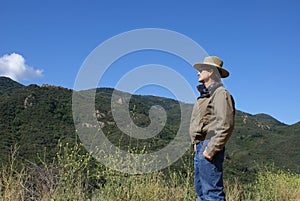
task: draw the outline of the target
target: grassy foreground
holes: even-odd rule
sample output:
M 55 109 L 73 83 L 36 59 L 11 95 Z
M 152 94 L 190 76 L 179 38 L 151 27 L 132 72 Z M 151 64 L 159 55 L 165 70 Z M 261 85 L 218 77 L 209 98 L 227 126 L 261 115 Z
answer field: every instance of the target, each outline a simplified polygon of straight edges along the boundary
M 193 173 L 191 169 L 184 172 L 168 171 L 137 175 L 128 175 L 114 171 L 100 164 L 97 164 L 89 154 L 82 152 L 82 147 L 77 144 L 72 147 L 59 143 L 60 150 L 52 162 L 45 162 L 41 159 L 42 165 L 38 166 L 34 164 L 18 164 L 16 160 L 17 150 L 12 151 L 10 164 L 3 164 L 0 174 L 0 200 L 6 201 L 25 200 L 56 200 L 94 200 L 117 201 L 142 200 L 161 201 L 196 200 L 193 184 Z M 225 189 L 227 200 L 232 201 L 250 200 L 259 201 L 300 201 L 300 176 L 289 172 L 279 171 L 272 168 L 267 168 L 260 171 L 257 175 L 256 181 L 251 184 L 240 185 L 238 181 L 231 183 L 225 181 Z

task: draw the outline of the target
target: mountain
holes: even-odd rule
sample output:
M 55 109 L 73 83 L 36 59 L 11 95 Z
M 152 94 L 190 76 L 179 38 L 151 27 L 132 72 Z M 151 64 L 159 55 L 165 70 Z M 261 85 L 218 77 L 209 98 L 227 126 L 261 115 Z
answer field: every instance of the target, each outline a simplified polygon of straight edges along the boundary
M 20 161 L 29 161 L 39 164 L 42 156 L 51 161 L 58 149 L 57 145 L 59 141 L 73 143 L 80 140 L 77 135 L 74 123 L 77 119 L 73 120 L 72 107 L 72 95 L 74 91 L 61 87 L 46 85 L 39 86 L 35 85 L 24 86 L 8 78 L 0 77 L 0 165 L 7 163 L 11 149 L 16 143 L 19 147 L 18 154 Z M 129 147 L 139 149 L 146 147 L 151 151 L 155 151 L 165 147 L 175 136 L 181 123 L 180 103 L 175 100 L 161 97 L 134 95 L 108 88 L 97 88 L 95 102 L 95 115 L 97 119 L 96 124 L 82 123 L 83 127 L 100 127 L 111 142 L 115 145 L 125 150 Z M 228 143 L 224 165 L 226 177 L 230 179 L 236 177 L 245 182 L 251 181 L 260 167 L 266 165 L 272 165 L 281 169 L 288 169 L 296 173 L 300 173 L 300 137 L 300 122 L 292 125 L 286 125 L 266 114 L 259 114 L 253 115 L 237 110 L 235 120 L 235 130 Z M 125 115 L 128 109 L 132 120 L 138 127 L 148 127 L 151 123 L 151 107 L 157 105 L 165 109 L 167 118 L 166 124 L 157 135 L 149 139 L 138 139 L 130 137 L 119 130 L 113 117 L 111 105 L 111 99 L 113 92 L 117 97 L 116 102 L 120 105 L 128 103 L 126 110 L 119 110 L 119 116 Z M 189 161 L 192 165 L 192 147 L 180 160 L 171 166 L 173 168 L 182 168 L 182 161 Z M 184 109 L 183 115 L 190 115 L 189 112 L 194 105 L 181 103 Z M 159 121 L 164 118 L 162 114 L 152 120 Z M 84 110 L 90 106 L 82 104 L 78 107 Z M 186 121 L 182 123 L 187 127 L 190 122 Z M 156 106 L 157 112 L 161 109 Z M 84 92 L 89 94 L 91 90 Z M 127 101 L 125 97 L 130 97 Z
M 259 122 L 261 122 L 267 125 L 269 124 L 275 126 L 284 126 L 285 124 L 281 122 L 269 115 L 265 114 L 261 114 L 263 113 L 254 115 L 254 118 Z
M 71 110 L 71 90 L 58 87 L 30 85 L 25 87 L 17 84 L 12 81 L 8 82 L 13 84 L 17 88 L 12 88 L 11 85 L 7 85 L 7 78 L 0 78 L 0 83 L 5 85 L 0 85 L 0 89 L 7 92 L 0 96 L 0 134 L 1 138 L 0 145 L 0 161 L 7 161 L 12 146 L 18 143 L 19 149 L 19 157 L 25 160 L 38 161 L 38 155 L 44 154 L 45 150 L 51 157 L 55 155 L 56 150 L 55 149 L 59 139 L 67 140 L 71 141 L 75 136 Z
M 0 81 L 0 95 L 13 93 L 14 92 L 19 89 L 25 86 L 22 86 L 24 85 L 17 83 L 19 82 L 16 82 L 9 78 L 5 77 L 0 77 L 1 78 Z

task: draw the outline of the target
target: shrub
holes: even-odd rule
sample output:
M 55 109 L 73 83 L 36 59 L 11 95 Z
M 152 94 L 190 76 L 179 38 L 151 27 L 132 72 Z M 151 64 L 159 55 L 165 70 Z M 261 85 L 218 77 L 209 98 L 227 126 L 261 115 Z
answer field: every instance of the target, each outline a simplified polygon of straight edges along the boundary
M 253 199 L 261 201 L 265 200 L 280 201 L 300 201 L 300 175 L 295 174 L 288 171 L 277 170 L 273 167 L 270 168 L 268 167 L 258 173 L 257 177 L 257 181 L 253 187 Z

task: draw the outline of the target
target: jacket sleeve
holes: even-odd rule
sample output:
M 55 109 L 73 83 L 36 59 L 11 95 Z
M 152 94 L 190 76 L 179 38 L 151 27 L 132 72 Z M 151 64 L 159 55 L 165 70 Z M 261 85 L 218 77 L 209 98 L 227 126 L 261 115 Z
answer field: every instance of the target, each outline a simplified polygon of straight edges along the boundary
M 234 120 L 235 110 L 234 101 L 231 95 L 225 90 L 221 90 L 216 93 L 216 95 L 213 100 L 213 112 L 214 114 L 211 120 L 211 127 L 210 127 L 208 132 L 212 134 L 213 137 L 211 139 L 206 148 L 206 151 L 209 156 L 214 156 L 218 151 L 222 150 L 232 133 L 234 128 Z

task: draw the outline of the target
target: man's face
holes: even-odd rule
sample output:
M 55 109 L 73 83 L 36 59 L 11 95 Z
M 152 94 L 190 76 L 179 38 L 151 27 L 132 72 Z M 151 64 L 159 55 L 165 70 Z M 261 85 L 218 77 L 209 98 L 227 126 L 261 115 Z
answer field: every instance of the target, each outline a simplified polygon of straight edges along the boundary
M 211 69 L 201 69 L 198 73 L 198 77 L 199 77 L 198 81 L 200 82 L 204 82 L 204 83 L 208 81 L 213 72 Z

